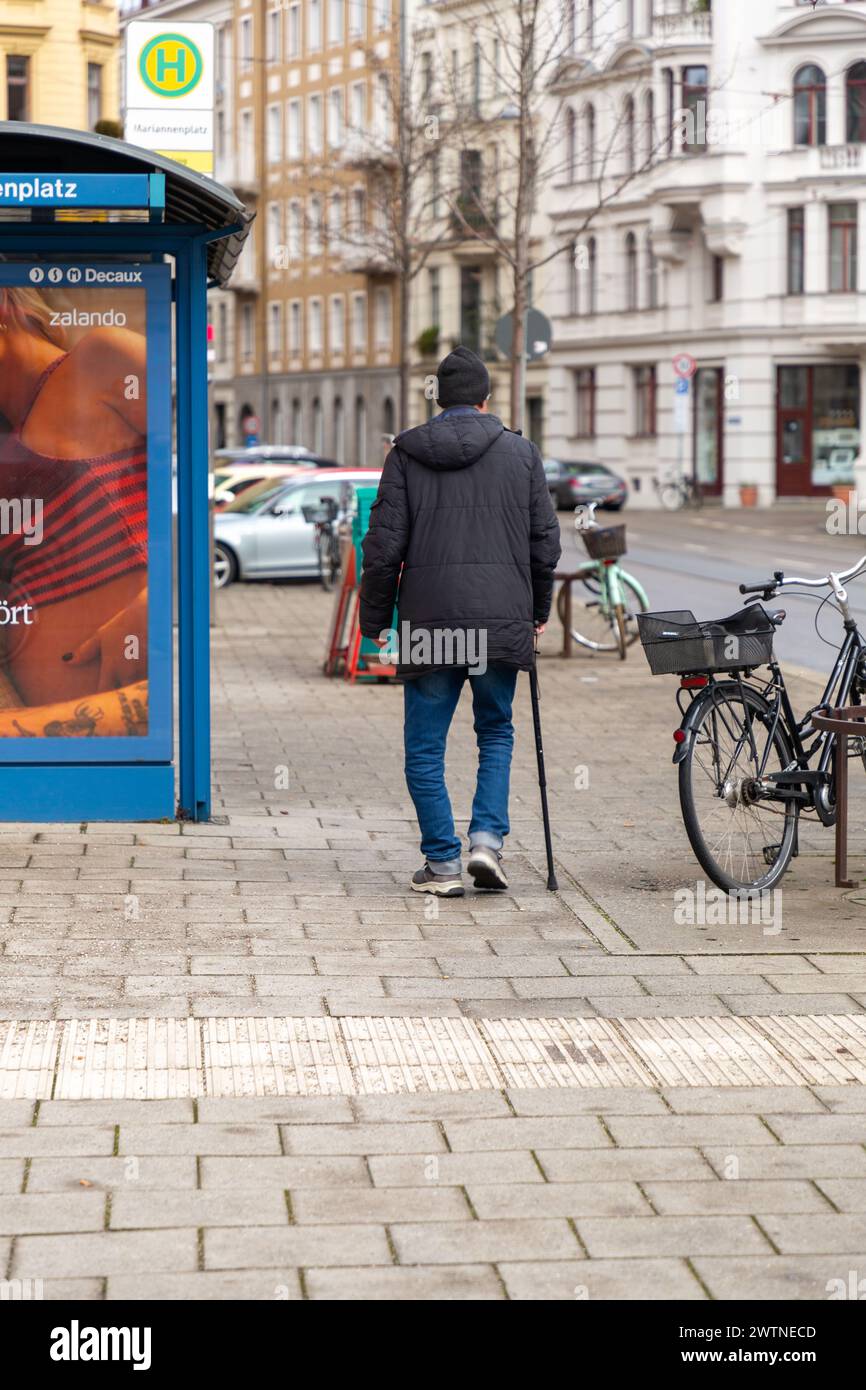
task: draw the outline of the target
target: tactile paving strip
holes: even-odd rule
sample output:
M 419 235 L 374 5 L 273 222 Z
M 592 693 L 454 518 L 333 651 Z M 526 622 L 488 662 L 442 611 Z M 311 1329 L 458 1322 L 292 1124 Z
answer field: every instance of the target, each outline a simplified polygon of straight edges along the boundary
M 772 1086 L 814 1084 L 863 1084 L 866 1080 L 866 1014 L 851 1015 L 608 1019 L 520 1019 L 472 1020 L 449 1017 L 288 1017 L 179 1019 L 165 1018 L 0 1022 L 0 1099 L 94 1099 L 435 1093 L 507 1088 L 705 1086 Z

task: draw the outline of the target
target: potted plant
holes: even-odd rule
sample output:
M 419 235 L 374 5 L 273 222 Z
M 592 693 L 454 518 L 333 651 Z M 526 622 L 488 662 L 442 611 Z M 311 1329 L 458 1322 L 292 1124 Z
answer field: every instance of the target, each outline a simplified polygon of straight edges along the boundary
M 439 344 L 439 324 L 424 329 L 419 335 L 416 344 L 419 354 L 423 357 L 431 357 L 437 355 Z
M 745 481 L 740 484 L 739 490 L 741 507 L 756 507 L 758 502 L 758 487 L 756 483 L 749 481 Z

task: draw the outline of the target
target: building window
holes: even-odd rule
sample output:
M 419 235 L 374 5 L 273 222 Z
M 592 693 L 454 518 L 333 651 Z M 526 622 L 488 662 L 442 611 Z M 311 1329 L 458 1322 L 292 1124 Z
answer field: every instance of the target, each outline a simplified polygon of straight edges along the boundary
M 587 47 L 592 48 L 595 42 L 595 7 L 594 0 L 586 0 L 586 17 L 585 30 Z
M 352 347 L 354 352 L 361 354 L 366 352 L 367 344 L 366 296 L 362 293 L 354 293 L 352 303 Z
M 323 247 L 323 236 L 324 230 L 323 221 L 322 198 L 317 194 L 310 197 L 309 206 L 308 252 L 311 257 L 322 255 Z
M 857 290 L 857 203 L 841 203 L 829 205 L 829 290 L 834 291 L 851 292 Z
M 331 298 L 330 349 L 332 354 L 342 355 L 345 350 L 345 302 L 343 296 L 338 295 Z
M 354 38 L 363 36 L 366 26 L 366 0 L 348 0 L 349 35 Z
M 587 311 L 591 316 L 598 312 L 598 300 L 597 243 L 595 237 L 591 237 L 587 244 Z
M 102 81 L 103 71 L 102 65 L 95 63 L 87 63 L 87 117 L 89 130 L 93 130 L 102 117 L 102 97 L 103 85 Z
M 367 437 L 366 406 L 363 396 L 358 395 L 355 402 L 355 449 L 356 465 L 360 468 L 366 467 L 367 451 Z
M 293 398 L 291 406 L 291 438 L 290 442 L 295 445 L 300 445 L 302 441 L 303 431 L 303 415 L 301 401 L 297 398 Z
M 656 433 L 656 370 L 654 365 L 636 367 L 632 368 L 635 409 L 635 435 L 639 437 L 654 437 Z
M 268 12 L 266 22 L 266 53 L 268 62 L 279 63 L 281 55 L 281 33 L 280 29 L 281 15 L 277 8 Z
M 382 410 L 383 433 L 388 439 L 392 438 L 395 432 L 395 412 L 394 403 L 391 397 L 387 396 L 384 400 Z
M 596 434 L 595 407 L 595 368 L 587 367 L 575 371 L 575 435 L 579 438 L 594 438 Z
M 240 143 L 239 160 L 242 177 L 248 179 L 253 177 L 254 167 L 253 117 L 251 109 L 247 108 L 240 112 Z
M 350 95 L 350 113 L 351 131 L 356 137 L 365 130 L 366 118 L 366 88 L 364 82 L 357 82 L 352 85 Z
M 288 250 L 290 259 L 301 259 L 303 252 L 303 217 L 301 205 L 298 200 L 292 200 L 289 205 L 288 222 Z
M 254 316 L 252 303 L 243 303 L 241 314 L 241 348 L 243 360 L 249 361 L 254 355 Z
M 480 113 L 482 91 L 481 86 L 481 46 L 479 42 L 475 41 L 472 48 L 472 99 L 473 109 L 476 114 Z
M 312 354 L 320 354 L 323 349 L 323 338 L 322 305 L 321 300 L 317 298 L 310 298 L 308 306 L 309 319 L 308 324 L 308 337 L 309 349 Z
M 272 302 L 268 307 L 268 350 L 270 355 L 279 356 L 282 352 L 282 305 L 278 302 Z
M 585 109 L 583 122 L 584 126 L 585 162 L 586 171 L 589 178 L 595 177 L 596 169 L 596 128 L 595 111 L 593 105 L 589 104 Z
M 328 21 L 328 29 L 329 43 L 333 45 L 343 45 L 345 37 L 344 0 L 329 0 Z
M 289 353 L 296 356 L 302 352 L 303 340 L 302 302 L 298 300 L 292 300 L 289 307 L 288 338 Z
M 359 237 L 365 234 L 367 229 L 366 216 L 366 198 L 364 189 L 352 189 L 351 198 L 351 229 L 354 235 Z
M 824 145 L 826 141 L 826 80 L 823 70 L 815 64 L 802 66 L 796 73 L 794 79 L 794 144 L 800 146 Z
M 302 131 L 301 104 L 299 99 L 291 99 L 288 104 L 288 158 L 294 160 L 302 159 Z
M 441 298 L 440 271 L 438 267 L 430 267 L 428 271 L 429 303 L 429 326 L 441 331 Z
M 11 54 L 6 59 L 7 105 L 7 119 L 11 121 L 28 121 L 30 117 L 30 76 L 29 57 Z
M 478 354 L 481 348 L 481 283 L 482 273 L 481 266 L 460 266 L 460 342 Z
M 297 59 L 301 53 L 300 14 L 300 3 L 294 3 L 289 5 L 287 12 L 286 35 L 286 45 L 287 59 Z
M 655 115 L 654 96 L 652 91 L 648 90 L 644 97 L 644 145 L 645 163 L 648 167 L 653 163 L 655 156 Z
M 569 183 L 574 182 L 576 175 L 577 145 L 576 120 L 574 111 L 571 107 L 567 107 L 565 113 L 566 172 L 566 178 Z
M 687 152 L 696 152 L 704 150 L 707 145 L 707 115 L 708 71 L 705 66 L 691 66 L 683 69 L 682 81 L 683 129 L 683 149 Z
M 324 415 L 320 398 L 316 397 L 313 401 L 312 406 L 313 432 L 313 451 L 321 456 L 324 454 Z
M 253 44 L 252 17 L 245 17 L 240 20 L 239 35 L 240 65 L 241 72 L 248 72 L 252 70 Z
M 333 455 L 338 464 L 342 465 L 345 461 L 345 414 L 342 397 L 338 395 L 334 401 L 333 410 L 334 430 Z
M 375 336 L 377 349 L 382 350 L 390 348 L 392 340 L 392 314 L 391 291 L 386 287 L 381 287 L 376 290 L 375 303 Z
M 803 294 L 805 290 L 805 223 L 804 208 L 799 207 L 787 209 L 787 292 L 790 296 Z
M 307 46 L 309 51 L 315 51 L 322 48 L 322 17 L 321 0 L 308 0 L 308 42 Z
M 710 294 L 710 301 L 718 303 L 724 299 L 724 258 L 718 255 L 712 255 L 710 269 L 711 273 Z
M 389 27 L 391 19 L 390 0 L 374 0 L 374 25 L 377 30 L 384 30 Z
M 224 301 L 220 301 L 218 308 L 217 323 L 217 338 L 216 349 L 218 362 L 225 363 L 228 359 L 228 307 Z
M 310 154 L 321 154 L 323 150 L 322 94 L 314 94 L 309 97 L 308 116 L 309 123 L 308 130 L 308 145 Z
M 866 143 L 866 62 L 860 61 L 847 70 L 846 80 L 847 142 L 852 143 Z
M 328 93 L 328 111 L 329 143 L 332 148 L 338 148 L 342 146 L 344 133 L 343 100 L 343 89 L 335 88 Z
M 629 311 L 636 311 L 638 307 L 638 261 L 637 238 L 633 232 L 628 232 L 625 241 L 625 308 Z
M 282 114 L 280 105 L 273 105 L 268 107 L 267 114 L 267 157 L 270 164 L 280 163 L 282 159 Z
M 390 95 L 389 78 L 385 73 L 377 74 L 374 92 L 374 122 L 376 133 L 383 139 L 387 139 L 389 134 L 390 118 Z
M 647 287 L 647 307 L 651 309 L 658 308 L 659 300 L 658 285 L 659 281 L 658 260 L 653 249 L 651 236 L 649 233 L 646 238 L 646 265 Z
M 635 172 L 636 162 L 636 127 L 635 104 L 633 98 L 629 97 L 626 101 L 623 114 L 624 138 L 624 171 L 627 175 L 631 175 Z
M 267 209 L 267 250 L 271 266 L 275 264 L 282 242 L 282 209 L 280 203 L 270 203 Z
M 329 204 L 328 227 L 328 248 L 331 254 L 338 254 L 342 247 L 343 231 L 343 198 L 341 193 L 337 192 L 332 195 Z
M 666 104 L 665 113 L 665 150 L 668 155 L 672 155 L 674 148 L 675 114 L 675 81 L 673 69 L 669 68 L 663 68 L 662 73 L 664 83 Z
M 576 238 L 570 245 L 568 255 L 568 312 L 573 316 L 579 315 L 580 311 L 579 272 L 579 264 L 581 256 L 581 246 Z

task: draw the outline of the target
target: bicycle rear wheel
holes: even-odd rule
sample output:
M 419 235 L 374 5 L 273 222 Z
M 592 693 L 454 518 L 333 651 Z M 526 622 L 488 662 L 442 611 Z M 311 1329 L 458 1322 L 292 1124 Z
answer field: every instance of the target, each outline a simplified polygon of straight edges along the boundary
M 662 508 L 671 511 L 681 510 L 685 504 L 685 496 L 682 488 L 678 483 L 660 484 L 658 491 L 659 498 Z
M 769 890 L 779 882 L 791 859 L 796 840 L 797 812 L 796 802 L 772 802 L 758 798 L 756 784 L 758 776 L 784 770 L 795 760 L 784 729 L 776 724 L 765 699 L 750 687 L 726 683 L 712 685 L 696 701 L 690 716 L 688 750 L 679 766 L 679 791 L 684 824 L 695 855 L 711 881 L 727 893 L 749 893 Z
M 573 585 L 571 624 L 572 637 L 574 641 L 592 651 L 624 653 L 624 648 L 633 644 L 638 638 L 636 615 L 646 610 L 646 605 L 630 577 L 620 572 L 620 580 L 624 601 L 621 619 L 622 629 L 615 608 L 605 601 L 601 585 L 597 580 L 595 567 L 589 567 L 581 589 Z M 557 614 L 564 627 L 566 618 L 565 609 L 565 589 L 562 585 L 557 596 Z

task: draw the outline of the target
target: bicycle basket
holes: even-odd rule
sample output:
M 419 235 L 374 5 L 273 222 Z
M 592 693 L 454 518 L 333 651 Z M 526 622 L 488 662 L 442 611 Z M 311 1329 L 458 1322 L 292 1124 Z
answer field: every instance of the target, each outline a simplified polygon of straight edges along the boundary
M 698 622 L 690 610 L 636 614 L 640 637 L 652 674 L 679 674 L 729 671 L 760 666 L 772 661 L 773 625 L 760 604 L 750 606 L 723 620 Z
M 626 526 L 624 524 L 605 528 L 596 527 L 581 531 L 582 536 L 587 552 L 592 559 L 597 560 L 616 559 L 626 553 Z
M 335 521 L 338 513 L 337 502 L 331 498 L 322 498 L 319 503 L 305 505 L 301 508 L 304 519 L 308 524 L 318 524 Z

